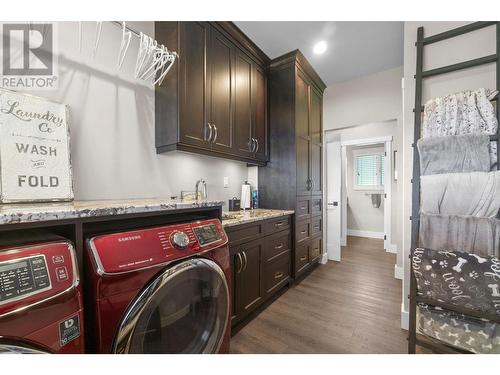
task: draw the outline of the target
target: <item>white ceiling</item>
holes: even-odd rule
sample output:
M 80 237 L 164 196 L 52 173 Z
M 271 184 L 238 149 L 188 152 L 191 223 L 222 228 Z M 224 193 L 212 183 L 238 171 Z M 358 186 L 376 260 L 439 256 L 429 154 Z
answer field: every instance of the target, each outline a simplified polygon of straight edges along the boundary
M 305 55 L 327 85 L 348 80 L 365 75 L 394 68 L 403 64 L 403 22 L 256 22 L 234 22 L 251 39 L 271 58 L 275 58 L 298 48 Z M 320 40 L 328 41 L 328 50 L 323 55 L 314 55 L 313 50 L 313 45 Z

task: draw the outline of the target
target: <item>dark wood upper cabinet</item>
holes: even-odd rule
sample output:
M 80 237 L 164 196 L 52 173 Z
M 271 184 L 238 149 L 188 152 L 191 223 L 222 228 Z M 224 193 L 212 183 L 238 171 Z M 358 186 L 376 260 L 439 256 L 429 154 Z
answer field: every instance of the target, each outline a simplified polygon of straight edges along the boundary
M 207 23 L 199 22 L 190 22 L 181 24 L 181 44 L 186 47 L 183 50 L 183 58 L 178 60 L 180 75 L 184 83 L 183 88 L 180 92 L 180 111 L 183 125 L 180 129 L 180 142 L 187 145 L 191 145 L 202 148 L 210 149 L 211 145 L 206 141 L 209 134 L 208 121 L 206 100 L 207 96 L 207 73 L 206 68 L 207 46 L 207 41 L 209 37 L 209 27 Z M 168 131 L 166 128 L 160 127 L 161 130 Z
M 264 165 L 268 160 L 267 93 L 267 67 L 269 63 L 268 57 L 257 47 L 231 22 L 155 22 L 155 36 L 158 42 L 166 45 L 169 49 L 177 51 L 179 58 L 160 87 L 155 88 L 155 110 L 156 148 L 158 153 L 176 150 L 187 151 L 243 161 L 251 164 Z
M 265 70 L 256 64 L 255 63 L 252 72 L 252 87 L 253 109 L 253 136 L 255 140 L 255 155 L 258 160 L 263 161 L 267 161 L 269 156 L 268 149 L 268 131 L 267 88 L 267 75 Z
M 253 64 L 250 58 L 244 52 L 237 51 L 236 56 L 234 86 L 235 95 L 234 138 L 234 145 L 237 151 L 251 158 L 253 144 L 252 143 L 252 118 L 253 114 L 252 107 L 252 72 Z
M 212 148 L 224 152 L 230 152 L 233 142 L 233 111 L 234 101 L 233 86 L 234 54 L 235 48 L 228 38 L 214 28 L 211 29 L 210 47 L 208 51 L 208 66 L 210 71 L 209 78 L 210 95 L 208 96 L 210 103 L 210 119 L 209 124 L 212 128 L 212 136 L 211 138 Z

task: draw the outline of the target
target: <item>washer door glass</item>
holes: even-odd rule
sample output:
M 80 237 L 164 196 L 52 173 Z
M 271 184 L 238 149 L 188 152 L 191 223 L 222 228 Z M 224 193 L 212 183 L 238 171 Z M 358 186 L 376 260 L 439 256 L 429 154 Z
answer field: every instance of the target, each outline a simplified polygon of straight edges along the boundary
M 220 267 L 212 261 L 205 259 L 192 259 L 183 262 L 163 272 L 144 290 L 132 306 L 124 320 L 117 342 L 116 352 L 141 353 L 216 353 L 221 345 L 229 316 L 229 291 L 224 274 Z

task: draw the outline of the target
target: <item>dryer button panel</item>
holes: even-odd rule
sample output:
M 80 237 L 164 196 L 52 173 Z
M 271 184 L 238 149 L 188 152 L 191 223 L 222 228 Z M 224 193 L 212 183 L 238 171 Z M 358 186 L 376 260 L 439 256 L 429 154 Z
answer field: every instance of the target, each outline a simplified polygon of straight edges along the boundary
M 72 245 L 65 242 L 50 243 L 11 248 L 2 248 L 0 252 L 0 316 L 15 309 L 27 306 L 63 292 L 75 286 L 78 282 L 78 274 L 74 267 L 75 262 Z
M 33 257 L 11 262 L 0 264 L 0 305 L 7 303 L 9 300 L 21 298 L 38 292 L 44 290 L 50 289 L 51 285 L 46 263 L 44 255 Z

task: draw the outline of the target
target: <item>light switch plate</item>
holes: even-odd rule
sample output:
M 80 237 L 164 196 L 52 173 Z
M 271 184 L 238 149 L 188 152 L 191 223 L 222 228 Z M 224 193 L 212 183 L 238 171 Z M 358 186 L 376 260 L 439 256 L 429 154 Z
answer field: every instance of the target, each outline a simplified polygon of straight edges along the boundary
M 224 188 L 228 188 L 229 186 L 229 179 L 228 177 L 224 177 L 223 182 L 223 186 Z

